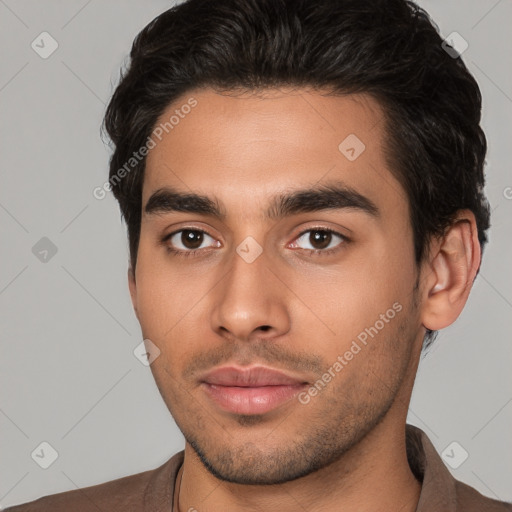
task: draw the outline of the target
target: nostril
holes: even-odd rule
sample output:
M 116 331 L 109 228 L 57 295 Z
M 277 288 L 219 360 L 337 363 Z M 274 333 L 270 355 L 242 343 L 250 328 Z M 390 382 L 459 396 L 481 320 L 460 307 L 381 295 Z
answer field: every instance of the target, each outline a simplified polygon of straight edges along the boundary
M 271 329 L 271 326 L 267 325 L 262 325 L 264 326 L 260 326 L 259 329 L 265 332 Z

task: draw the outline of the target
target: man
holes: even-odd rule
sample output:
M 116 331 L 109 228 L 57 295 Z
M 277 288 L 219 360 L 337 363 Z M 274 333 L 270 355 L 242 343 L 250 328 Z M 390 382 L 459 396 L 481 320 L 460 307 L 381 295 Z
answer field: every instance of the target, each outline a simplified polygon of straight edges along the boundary
M 88 488 L 56 494 L 9 511 L 298 511 L 512 511 L 512 505 L 485 497 L 451 476 L 424 432 L 405 423 L 421 350 L 432 342 L 437 331 L 453 323 L 464 307 L 479 268 L 489 222 L 489 209 L 483 193 L 486 141 L 480 126 L 480 89 L 452 47 L 447 49 L 424 11 L 404 0 L 190 0 L 162 14 L 145 28 L 133 43 L 130 66 L 108 106 L 104 124 L 115 146 L 110 165 L 109 187 L 119 202 L 128 230 L 131 256 L 129 278 L 132 301 L 143 332 L 153 374 L 165 402 L 186 440 L 186 448 L 157 469 Z

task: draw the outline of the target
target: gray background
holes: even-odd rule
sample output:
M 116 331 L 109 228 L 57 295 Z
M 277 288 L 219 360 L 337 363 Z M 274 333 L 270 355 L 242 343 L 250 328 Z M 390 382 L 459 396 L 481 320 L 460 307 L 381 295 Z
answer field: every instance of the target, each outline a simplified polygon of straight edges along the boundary
M 134 357 L 133 350 L 141 341 L 140 329 L 131 308 L 126 279 L 128 248 L 117 205 L 110 195 L 100 202 L 91 192 L 106 181 L 109 151 L 98 135 L 104 109 L 135 35 L 153 18 L 172 4 L 166 0 L 78 1 L 0 0 L 0 31 L 2 58 L 0 85 L 1 175 L 0 202 L 0 303 L 1 321 L 0 400 L 1 456 L 0 501 L 3 507 L 33 499 L 39 496 L 90 485 L 157 467 L 185 444 L 161 398 L 149 370 Z M 510 138 L 512 130 L 511 0 L 421 1 L 440 27 L 443 37 L 457 30 L 470 44 L 463 57 L 480 84 L 484 98 L 484 125 L 489 141 L 487 193 L 493 209 L 493 224 L 480 275 L 464 312 L 454 325 L 444 330 L 420 366 L 408 421 L 425 430 L 440 453 L 455 440 L 470 455 L 452 474 L 489 496 L 512 501 L 512 379 L 511 375 L 512 251 L 512 177 L 510 171 Z M 42 59 L 30 46 L 42 31 L 48 31 L 60 46 L 48 59 Z M 44 471 L 30 455 L 45 440 L 58 451 L 59 458 Z M 45 236 L 58 248 L 54 256 L 50 250 L 44 263 L 33 252 L 33 246 Z M 453 453 L 456 460 L 463 453 L 458 445 Z

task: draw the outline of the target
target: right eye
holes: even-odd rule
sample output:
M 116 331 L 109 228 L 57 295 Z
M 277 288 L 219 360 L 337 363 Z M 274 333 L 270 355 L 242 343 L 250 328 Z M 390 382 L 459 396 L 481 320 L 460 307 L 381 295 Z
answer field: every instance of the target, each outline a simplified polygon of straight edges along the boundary
M 165 237 L 164 240 L 170 251 L 177 254 L 182 253 L 182 255 L 187 256 L 196 251 L 209 247 L 219 247 L 220 243 L 203 230 L 193 229 L 181 229 L 170 234 Z M 209 245 L 203 246 L 206 242 Z

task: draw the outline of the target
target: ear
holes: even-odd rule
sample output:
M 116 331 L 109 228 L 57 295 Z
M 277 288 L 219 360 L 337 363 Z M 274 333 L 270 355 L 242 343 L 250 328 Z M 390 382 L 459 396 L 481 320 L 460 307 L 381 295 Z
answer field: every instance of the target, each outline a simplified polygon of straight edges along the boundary
M 481 251 L 474 214 L 468 210 L 461 210 L 445 235 L 431 245 L 423 279 L 422 293 L 422 322 L 424 327 L 433 330 L 438 330 L 452 324 L 460 314 L 465 305 L 481 262 Z
M 130 266 L 128 270 L 128 281 L 130 294 L 133 307 L 137 318 L 139 318 L 138 314 L 137 305 L 137 294 L 136 287 L 135 272 L 131 266 Z

